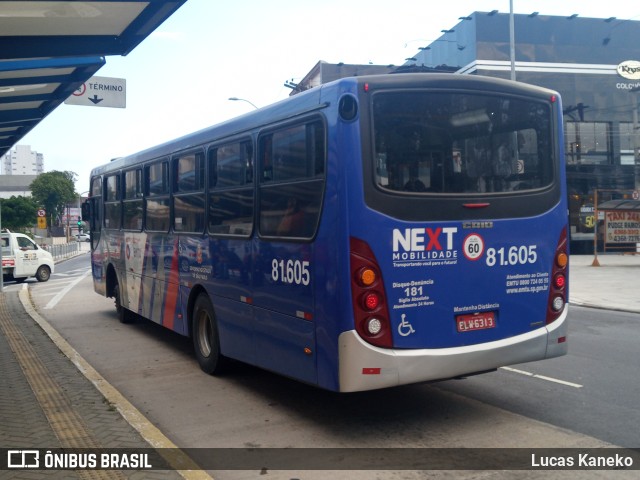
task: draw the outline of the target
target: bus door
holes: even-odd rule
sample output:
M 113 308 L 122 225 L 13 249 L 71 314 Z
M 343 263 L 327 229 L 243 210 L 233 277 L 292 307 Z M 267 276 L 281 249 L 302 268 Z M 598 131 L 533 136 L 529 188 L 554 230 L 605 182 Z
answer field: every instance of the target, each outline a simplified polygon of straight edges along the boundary
M 251 281 L 252 245 L 251 239 L 230 239 L 212 238 L 209 242 L 209 248 L 206 255 L 211 259 L 205 259 L 201 265 L 191 266 L 191 275 L 209 279 L 213 296 L 212 300 L 215 308 L 221 342 L 221 350 L 224 355 L 249 363 L 255 364 L 256 350 L 253 343 L 254 334 L 253 307 Z
M 221 350 L 224 355 L 249 363 L 255 363 L 256 351 L 253 342 L 252 270 L 253 256 L 252 237 L 254 230 L 254 217 L 255 199 L 253 142 L 248 138 L 243 137 L 211 146 L 207 150 L 209 196 L 208 201 L 208 240 L 200 255 L 204 256 L 199 264 L 191 262 L 191 275 L 200 281 L 207 280 L 215 309 L 220 332 Z M 189 257 L 198 259 L 199 253 L 190 247 Z
M 256 256 L 254 272 L 255 340 L 256 350 L 274 352 L 262 358 L 261 366 L 311 382 L 316 383 L 316 335 L 314 287 L 314 272 L 317 267 L 314 240 L 319 222 L 324 189 L 325 147 L 325 128 L 322 120 L 318 116 L 281 127 L 259 136 L 258 237 L 255 244 Z

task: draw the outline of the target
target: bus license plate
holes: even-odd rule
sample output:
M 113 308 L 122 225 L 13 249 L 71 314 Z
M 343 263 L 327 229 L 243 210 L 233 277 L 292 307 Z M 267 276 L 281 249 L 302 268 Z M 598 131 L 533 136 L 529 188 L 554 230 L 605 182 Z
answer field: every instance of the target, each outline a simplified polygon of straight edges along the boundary
M 483 312 L 456 316 L 457 332 L 464 332 L 493 328 L 496 326 L 495 317 L 495 312 L 490 311 L 488 312 Z

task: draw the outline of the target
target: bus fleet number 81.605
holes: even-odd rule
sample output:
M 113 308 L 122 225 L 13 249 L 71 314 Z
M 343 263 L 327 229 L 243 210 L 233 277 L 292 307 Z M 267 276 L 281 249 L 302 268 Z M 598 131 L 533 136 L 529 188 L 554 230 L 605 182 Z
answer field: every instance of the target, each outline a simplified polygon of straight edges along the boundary
M 498 249 L 492 248 L 487 249 L 486 264 L 490 267 L 497 265 L 503 266 L 510 265 L 517 265 L 532 264 L 536 262 L 537 258 L 537 245 L 523 245 L 521 246 L 512 246 L 507 249 L 503 247 Z
M 289 260 L 279 260 L 274 258 L 272 261 L 272 272 L 271 277 L 274 282 L 281 282 L 287 284 L 309 285 L 310 281 L 309 261 Z

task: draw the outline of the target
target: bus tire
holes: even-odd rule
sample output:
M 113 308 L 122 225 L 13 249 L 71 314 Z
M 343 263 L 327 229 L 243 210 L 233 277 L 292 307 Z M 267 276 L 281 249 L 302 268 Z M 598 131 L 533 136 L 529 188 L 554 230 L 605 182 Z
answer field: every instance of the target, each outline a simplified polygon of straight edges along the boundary
M 122 301 L 120 292 L 120 288 L 117 282 L 113 290 L 113 294 L 116 311 L 119 321 L 124 324 L 131 323 L 133 320 L 132 314 L 129 310 L 122 306 Z
M 223 372 L 227 363 L 227 358 L 222 355 L 220 351 L 220 342 L 216 319 L 210 299 L 206 294 L 201 293 L 195 301 L 192 318 L 192 336 L 195 353 L 197 359 L 200 367 L 205 373 L 212 375 L 218 374 Z
M 45 282 L 49 280 L 51 275 L 51 271 L 49 267 L 45 265 L 41 265 L 38 269 L 35 276 L 38 282 Z

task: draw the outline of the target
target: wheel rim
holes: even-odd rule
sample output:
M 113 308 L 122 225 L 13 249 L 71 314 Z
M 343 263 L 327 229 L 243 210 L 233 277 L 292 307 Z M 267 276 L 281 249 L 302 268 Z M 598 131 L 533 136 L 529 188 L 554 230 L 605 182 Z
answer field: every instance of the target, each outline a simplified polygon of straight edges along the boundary
M 39 275 L 39 279 L 42 281 L 45 281 L 49 279 L 49 270 L 46 268 L 41 268 L 40 271 Z
M 201 353 L 204 357 L 209 357 L 211 353 L 211 345 L 210 341 L 211 335 L 211 320 L 208 314 L 204 311 L 198 312 L 197 321 L 198 345 L 199 349 Z

